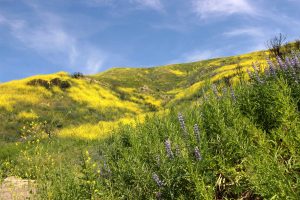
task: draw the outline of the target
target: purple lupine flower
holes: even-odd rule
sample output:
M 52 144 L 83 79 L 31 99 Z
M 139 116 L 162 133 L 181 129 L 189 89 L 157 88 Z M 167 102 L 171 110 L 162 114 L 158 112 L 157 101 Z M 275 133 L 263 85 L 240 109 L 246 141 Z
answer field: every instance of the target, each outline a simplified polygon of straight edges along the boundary
M 258 82 L 261 84 L 265 83 L 264 82 L 259 76 L 258 74 L 256 77 Z
M 174 157 L 171 147 L 171 142 L 168 138 L 165 142 L 165 146 L 168 157 L 172 159 L 173 157 L 174 159 Z
M 160 180 L 159 176 L 155 173 L 153 173 L 152 176 L 153 179 L 156 183 L 158 187 L 163 187 L 164 185 L 163 181 Z
M 285 64 L 279 56 L 276 57 L 278 58 L 276 58 L 279 66 L 280 66 L 281 69 L 286 70 L 287 68 L 286 64 Z
M 199 145 L 200 141 L 200 134 L 199 127 L 196 123 L 194 126 L 194 131 L 196 139 Z
M 269 71 L 271 75 L 275 75 L 276 74 L 275 70 L 275 66 L 273 62 L 269 59 L 267 57 L 267 62 L 269 67 Z
M 300 62 L 298 57 L 294 52 L 293 55 L 293 59 L 295 63 L 295 65 L 296 67 L 300 67 Z
M 236 102 L 236 97 L 233 89 L 231 85 L 230 87 L 230 91 L 232 100 L 235 102 Z
M 252 63 L 252 66 L 254 70 L 254 72 L 256 79 L 259 83 L 263 83 L 263 82 L 260 78 L 258 72 L 258 68 L 255 63 Z
M 186 137 L 188 137 L 187 128 L 186 129 L 184 118 L 182 114 L 180 113 L 178 113 L 178 119 L 181 127 L 183 131 L 184 137 L 188 138 Z
M 287 57 L 285 58 L 285 62 L 288 68 L 289 66 L 290 68 L 293 67 L 292 63 L 289 57 Z
M 291 57 L 290 59 L 291 65 L 294 69 L 297 65 L 296 60 L 295 61 L 294 57 Z
M 196 160 L 201 161 L 202 159 L 199 148 L 196 146 L 194 150 L 194 153 Z
M 212 84 L 211 88 L 212 87 L 213 92 L 218 99 L 219 97 L 219 96 L 217 88 L 215 84 Z

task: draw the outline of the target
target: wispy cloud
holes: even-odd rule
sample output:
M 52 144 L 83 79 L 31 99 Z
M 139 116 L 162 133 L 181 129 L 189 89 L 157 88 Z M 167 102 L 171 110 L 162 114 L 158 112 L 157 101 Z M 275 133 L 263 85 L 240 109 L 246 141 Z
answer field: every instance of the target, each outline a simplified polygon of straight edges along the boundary
M 123 4 L 127 6 L 129 5 L 133 6 L 137 8 L 147 8 L 159 11 L 162 11 L 163 9 L 163 2 L 162 4 L 161 0 L 125 0 L 121 1 L 117 0 L 92 0 L 88 1 L 84 0 L 83 2 L 89 5 L 94 6 L 111 6 L 116 7 L 120 5 L 122 5 L 121 2 L 126 4 Z
M 253 27 L 243 27 L 241 28 L 237 28 L 224 33 L 224 35 L 230 37 L 241 36 L 248 35 L 246 36 L 256 37 L 260 37 L 264 35 L 264 33 L 262 29 L 261 28 Z
M 250 15 L 254 15 L 256 14 L 256 10 L 252 4 L 250 4 L 248 0 L 221 0 L 223 1 L 217 0 L 192 0 L 193 4 L 193 8 L 196 13 L 202 18 L 214 17 L 219 16 L 227 16 L 235 14 Z
M 67 30 L 62 24 L 59 17 L 51 13 L 43 11 L 41 15 L 40 11 L 34 14 L 42 19 L 38 24 L 32 25 L 28 19 L 26 21 L 23 19 L 15 17 L 7 17 L 0 14 L 0 25 L 5 26 L 13 37 L 22 43 L 25 47 L 30 49 L 47 60 L 56 65 L 69 68 L 71 70 L 79 70 L 85 73 L 94 73 L 99 71 L 105 62 L 106 53 L 93 46 L 86 43 L 82 43 L 76 36 L 77 35 Z

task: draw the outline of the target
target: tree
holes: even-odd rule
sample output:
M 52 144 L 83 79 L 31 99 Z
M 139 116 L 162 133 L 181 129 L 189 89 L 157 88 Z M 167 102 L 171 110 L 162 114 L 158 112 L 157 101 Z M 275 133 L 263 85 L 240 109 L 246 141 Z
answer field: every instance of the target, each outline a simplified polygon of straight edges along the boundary
M 275 57 L 281 57 L 279 58 L 284 59 L 284 51 L 283 47 L 286 46 L 286 36 L 280 33 L 280 34 L 274 37 L 268 41 L 267 41 L 266 45 L 270 52 L 271 56 Z

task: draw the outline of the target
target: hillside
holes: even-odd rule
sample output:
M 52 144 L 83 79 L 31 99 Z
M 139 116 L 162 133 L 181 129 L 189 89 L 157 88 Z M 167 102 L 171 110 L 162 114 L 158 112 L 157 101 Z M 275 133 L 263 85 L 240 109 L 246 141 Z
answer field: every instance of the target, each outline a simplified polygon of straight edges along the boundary
M 63 137 L 76 137 L 93 139 L 103 137 L 119 123 L 131 123 L 136 118 L 143 119 L 144 115 L 168 109 L 174 105 L 189 104 L 196 100 L 207 82 L 216 82 L 220 85 L 224 84 L 224 77 L 233 77 L 238 72 L 237 65 L 242 72 L 247 68 L 251 68 L 252 62 L 265 62 L 266 52 L 255 52 L 247 54 L 223 58 L 219 58 L 190 63 L 169 65 L 150 68 L 114 68 L 98 74 L 76 78 L 72 78 L 69 74 L 62 72 L 49 75 L 41 75 L 0 84 L 0 135 L 4 141 L 16 141 L 22 136 L 30 135 L 29 131 L 42 132 L 46 135 L 56 134 Z M 68 83 L 65 87 L 64 82 Z
M 146 69 L 115 69 L 92 76 L 75 79 L 64 73 L 33 77 L 23 80 L 2 84 L 0 88 L 8 94 L 2 100 L 3 113 L 10 114 L 10 129 L 2 129 L 13 131 L 27 120 L 30 124 L 21 128 L 25 137 L 18 141 L 10 142 L 7 134 L 0 150 L 0 173 L 1 191 L 9 191 L 7 187 L 9 180 L 17 180 L 24 183 L 27 188 L 32 188 L 33 194 L 29 194 L 35 199 L 204 199 L 242 199 L 246 200 L 279 199 L 299 200 L 300 192 L 300 118 L 299 114 L 300 106 L 300 57 L 299 50 L 283 59 L 278 58 L 276 62 L 268 60 L 268 64 L 260 66 L 254 65 L 251 72 L 241 74 L 241 69 L 233 70 L 237 64 L 232 64 L 237 57 L 223 58 L 187 64 L 175 65 Z M 209 64 L 232 58 L 231 63 L 219 68 L 212 68 Z M 151 108 L 147 102 L 162 101 L 163 95 L 170 95 L 170 99 Z M 163 82 L 160 86 L 150 75 L 155 74 L 173 83 Z M 247 68 L 252 59 L 259 61 L 248 55 L 243 62 Z M 117 123 L 123 121 L 131 122 L 137 116 L 141 117 L 132 124 Z M 44 120 L 55 119 L 62 120 L 44 123 L 40 117 Z M 230 81 L 223 77 L 235 74 Z M 186 80 L 194 76 L 193 84 Z M 6 119 L 3 114 L 1 122 L 3 126 Z M 63 116 L 65 111 L 73 117 Z M 19 116 L 21 121 L 12 121 Z M 105 118 L 100 118 L 102 110 Z M 22 189 L 25 194 L 30 190 Z M 138 82 L 142 77 L 143 83 Z

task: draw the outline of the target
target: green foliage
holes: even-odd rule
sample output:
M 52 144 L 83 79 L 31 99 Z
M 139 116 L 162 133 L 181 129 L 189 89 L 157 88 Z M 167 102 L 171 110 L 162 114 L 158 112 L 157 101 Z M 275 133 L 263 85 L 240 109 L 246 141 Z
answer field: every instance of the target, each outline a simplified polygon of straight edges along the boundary
M 202 88 L 182 102 L 162 114 L 155 113 L 146 117 L 142 123 L 138 121 L 134 125 L 121 125 L 106 138 L 93 140 L 82 140 L 75 137 L 64 138 L 56 136 L 44 137 L 57 125 L 49 119 L 46 123 L 38 118 L 23 129 L 25 139 L 16 143 L 3 142 L 3 147 L 0 151 L 0 177 L 16 176 L 37 181 L 37 198 L 42 199 L 209 199 L 298 199 L 300 195 L 300 134 L 299 105 L 300 90 L 297 81 L 300 77 L 298 71 L 277 66 L 274 70 L 268 69 L 263 72 L 256 70 L 251 74 L 248 82 L 241 76 L 240 81 L 234 88 L 231 80 L 225 78 L 221 81 L 211 81 L 218 84 L 210 90 L 210 85 L 204 83 Z M 133 96 L 129 90 L 119 89 L 122 80 L 113 80 L 111 74 L 111 80 L 114 84 L 114 90 L 128 100 Z M 154 89 L 151 85 L 138 91 L 152 93 Z M 171 85 L 165 83 L 160 91 L 171 89 Z M 193 69 L 187 68 L 186 73 L 199 70 L 198 66 Z M 173 67 L 173 75 L 180 77 L 180 73 Z M 139 83 L 135 80 L 129 83 L 137 87 Z M 236 65 L 230 59 L 227 64 Z M 196 99 L 196 103 L 191 105 L 188 103 Z M 170 76 L 167 71 L 161 76 Z M 80 113 L 71 119 L 75 120 Z M 187 81 L 176 86 L 189 83 Z M 104 79 L 100 74 L 99 80 Z M 195 63 L 188 66 L 193 67 Z
M 229 90 L 222 93 L 209 93 L 199 106 L 188 107 L 182 110 L 183 114 L 183 121 L 178 121 L 177 114 L 179 110 L 173 109 L 165 116 L 154 116 L 146 118 L 146 123 L 137 124 L 135 128 L 131 126 L 122 126 L 110 137 L 104 140 L 85 142 L 57 139 L 35 139 L 28 142 L 25 149 L 18 159 L 11 160 L 15 167 L 8 173 L 17 174 L 25 178 L 30 178 L 39 181 L 38 194 L 41 199 L 135 199 L 297 199 L 300 194 L 299 187 L 300 151 L 299 118 L 291 87 L 284 79 L 276 77 L 272 78 L 261 75 L 262 82 L 253 80 L 235 88 L 235 100 Z M 197 132 L 192 131 L 194 124 L 198 124 L 199 128 L 200 140 L 197 139 Z M 196 146 L 199 150 L 200 160 L 195 151 Z M 184 129 L 188 135 L 184 137 Z M 171 144 L 166 144 L 167 139 Z M 170 150 L 173 156 L 169 156 Z
M 71 74 L 71 77 L 77 79 L 85 77 L 84 76 L 84 74 L 80 72 L 75 72 Z
M 50 87 L 50 83 L 48 81 L 41 79 L 34 79 L 30 81 L 27 83 L 27 84 L 31 86 L 41 86 L 46 88 L 47 89 L 51 88 Z
M 71 87 L 71 85 L 68 81 L 64 81 L 58 78 L 54 78 L 49 81 L 41 79 L 34 79 L 30 80 L 27 84 L 31 86 L 41 86 L 47 89 L 51 89 L 49 88 L 56 86 L 62 89 L 66 89 Z
M 241 88 L 241 95 L 237 98 L 239 106 L 242 112 L 243 113 L 253 120 L 254 123 L 258 125 L 264 130 L 268 132 L 275 128 L 282 126 L 286 123 L 288 123 L 292 120 L 297 116 L 296 112 L 296 108 L 291 95 L 291 90 L 289 86 L 285 83 L 287 81 L 280 79 L 276 80 L 270 80 L 266 83 L 262 84 L 255 82 L 247 87 Z

